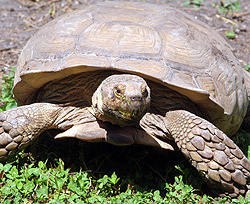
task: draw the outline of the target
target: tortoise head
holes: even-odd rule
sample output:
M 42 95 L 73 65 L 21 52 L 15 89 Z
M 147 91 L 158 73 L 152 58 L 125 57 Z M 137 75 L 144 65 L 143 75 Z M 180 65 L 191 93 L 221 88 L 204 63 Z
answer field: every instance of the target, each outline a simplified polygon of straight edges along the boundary
M 150 89 L 144 79 L 138 76 L 134 75 L 124 74 L 119 75 L 112 75 L 106 78 L 99 86 L 93 95 L 92 100 L 92 105 L 94 112 L 95 116 L 99 119 L 103 121 L 107 121 L 120 126 L 128 126 L 137 124 L 139 121 L 148 110 L 150 105 Z

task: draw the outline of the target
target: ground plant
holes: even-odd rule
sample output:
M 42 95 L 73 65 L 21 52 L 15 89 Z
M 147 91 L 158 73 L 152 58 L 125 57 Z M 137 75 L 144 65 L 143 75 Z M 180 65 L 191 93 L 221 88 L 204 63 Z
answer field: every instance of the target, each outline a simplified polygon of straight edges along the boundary
M 250 72 L 250 64 L 249 63 L 244 67 L 246 71 Z
M 240 3 L 239 1 L 235 0 L 222 0 L 224 1 L 219 1 L 219 2 L 215 4 L 215 6 L 219 12 L 224 13 L 232 13 L 237 12 L 241 10 Z
M 183 6 L 186 6 L 191 5 L 195 8 L 199 8 L 201 6 L 204 1 L 205 0 L 189 0 L 185 2 L 181 5 Z
M 14 81 L 14 74 L 15 70 L 13 67 L 10 71 L 8 75 L 6 74 L 3 75 L 3 81 L 1 82 L 2 84 L 2 89 L 1 93 L 2 93 L 0 101 L 0 111 L 9 110 L 7 109 L 13 108 L 17 106 L 16 102 L 13 97 L 12 92 L 12 88 Z
M 226 31 L 225 34 L 227 38 L 234 39 L 236 38 L 236 35 L 234 31 Z

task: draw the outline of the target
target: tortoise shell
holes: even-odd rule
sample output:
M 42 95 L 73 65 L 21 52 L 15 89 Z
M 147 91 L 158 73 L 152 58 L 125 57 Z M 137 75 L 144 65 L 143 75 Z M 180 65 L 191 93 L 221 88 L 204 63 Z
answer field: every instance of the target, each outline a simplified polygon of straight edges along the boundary
M 241 67 L 225 40 L 208 26 L 187 14 L 167 6 L 144 3 L 126 2 L 105 2 L 87 7 L 66 14 L 52 21 L 44 26 L 30 39 L 20 55 L 16 72 L 13 92 L 19 105 L 34 103 L 37 90 L 48 82 L 74 74 L 98 70 L 112 70 L 139 75 L 156 83 L 160 83 L 188 97 L 207 113 L 210 121 L 230 136 L 238 129 L 246 112 L 248 100 Z

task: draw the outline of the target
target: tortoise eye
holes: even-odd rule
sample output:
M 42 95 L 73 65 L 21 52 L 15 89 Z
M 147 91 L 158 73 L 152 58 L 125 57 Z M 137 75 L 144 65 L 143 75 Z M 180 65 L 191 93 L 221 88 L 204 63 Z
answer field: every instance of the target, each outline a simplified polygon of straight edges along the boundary
M 121 90 L 117 88 L 115 89 L 114 90 L 114 95 L 119 98 L 121 97 Z
M 113 92 L 114 94 L 117 98 L 121 98 L 123 94 L 124 90 L 124 86 L 123 85 L 119 85 L 115 87 L 114 88 Z

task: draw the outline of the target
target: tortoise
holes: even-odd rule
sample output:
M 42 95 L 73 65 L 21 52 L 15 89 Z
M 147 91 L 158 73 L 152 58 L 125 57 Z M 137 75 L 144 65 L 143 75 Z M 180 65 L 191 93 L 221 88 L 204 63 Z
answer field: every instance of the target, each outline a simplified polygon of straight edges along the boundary
M 30 39 L 20 55 L 16 71 L 13 91 L 19 107 L 0 113 L 0 159 L 4 160 L 33 142 L 43 131 L 56 128 L 62 131 L 53 138 L 75 138 L 90 142 L 106 142 L 116 145 L 127 145 L 136 144 L 147 145 L 181 152 L 199 172 L 204 180 L 216 190 L 220 196 L 228 195 L 232 197 L 244 196 L 249 191 L 250 163 L 239 148 L 229 137 L 235 134 L 242 123 L 248 108 L 248 95 L 250 91 L 249 74 L 244 71 L 228 45 L 222 37 L 205 24 L 187 14 L 168 6 L 130 2 L 105 2 L 95 5 L 87 6 L 79 10 L 73 11 L 53 20 L 44 26 Z

